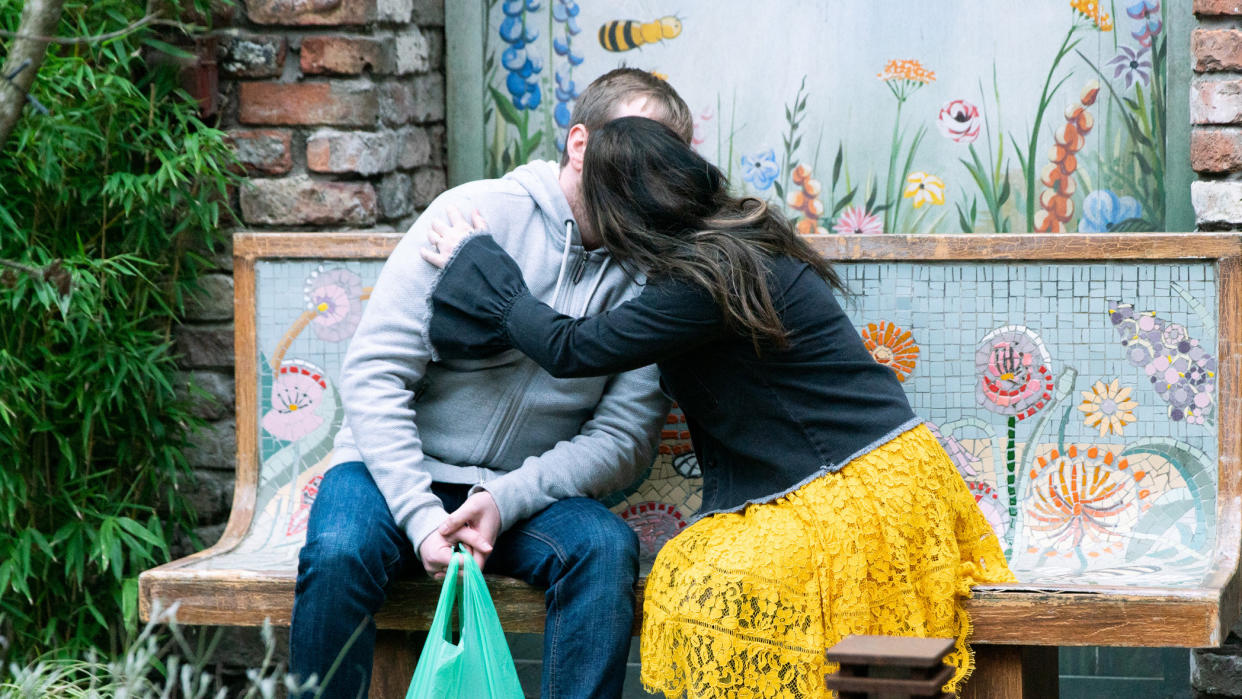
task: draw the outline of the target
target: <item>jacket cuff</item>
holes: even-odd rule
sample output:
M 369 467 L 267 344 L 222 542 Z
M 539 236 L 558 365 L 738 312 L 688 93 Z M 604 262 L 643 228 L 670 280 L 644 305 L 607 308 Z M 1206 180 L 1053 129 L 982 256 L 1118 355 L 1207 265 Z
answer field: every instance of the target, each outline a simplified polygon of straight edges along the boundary
M 422 563 L 420 548 L 423 541 L 441 525 L 448 517 L 448 512 L 439 506 L 430 506 L 422 509 L 410 517 L 406 523 L 404 529 L 412 544 L 416 558 Z
M 530 497 L 530 488 L 521 484 L 516 470 L 472 487 L 468 494 L 472 494 L 484 490 L 491 494 L 500 514 L 500 532 L 502 533 L 518 522 L 529 517 L 542 508 L 536 500 Z

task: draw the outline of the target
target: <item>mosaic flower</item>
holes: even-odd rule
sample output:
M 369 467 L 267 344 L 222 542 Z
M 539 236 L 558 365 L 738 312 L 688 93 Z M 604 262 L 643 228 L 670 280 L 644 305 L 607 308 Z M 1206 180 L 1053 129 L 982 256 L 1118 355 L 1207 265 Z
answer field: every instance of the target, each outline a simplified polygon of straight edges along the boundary
M 1083 200 L 1083 211 L 1079 226 L 1080 232 L 1109 232 L 1118 224 L 1130 219 L 1142 217 L 1142 206 L 1135 198 L 1128 196 L 1119 197 L 1114 193 L 1106 189 L 1093 191 Z
M 877 323 L 869 323 L 861 334 L 866 347 L 876 362 L 892 369 L 900 381 L 904 382 L 916 366 L 919 348 L 909 332 L 888 321 L 881 321 Z
M 1041 339 L 1031 330 L 1023 326 L 1013 325 L 995 329 L 982 339 L 976 351 L 976 370 L 980 375 L 976 393 L 979 404 L 994 412 L 1022 420 L 1032 416 L 1050 402 L 1054 385 L 1049 354 Z
M 1037 459 L 1037 467 L 1031 470 L 1032 494 L 1026 503 L 1028 532 L 1034 542 L 1030 552 L 1037 552 L 1042 548 L 1047 556 L 1062 555 L 1068 557 L 1081 552 L 1093 557 L 1121 552 L 1129 532 L 1137 519 L 1140 500 L 1148 496 L 1148 491 L 1140 489 L 1138 484 L 1147 474 L 1131 468 L 1128 460 L 1096 446 L 1080 447 L 1071 445 L 1063 455 L 1056 449 Z
M 923 172 L 913 172 L 907 176 L 907 185 L 903 194 L 903 198 L 914 198 L 913 205 L 916 209 L 929 202 L 935 205 L 943 205 L 945 200 L 944 196 L 945 184 L 939 177 Z
M 310 510 L 318 494 L 320 485 L 323 479 L 323 473 L 315 476 L 301 489 L 297 505 L 290 515 L 285 534 L 286 537 L 304 533 L 307 528 Z
M 680 510 L 672 505 L 656 502 L 645 502 L 632 506 L 621 513 L 621 517 L 637 535 L 640 546 L 640 559 L 645 560 L 653 560 L 665 543 L 688 525 Z
M 1007 540 L 1010 525 L 1012 521 L 1004 500 L 1000 498 L 1000 494 L 991 484 L 981 481 L 967 481 L 967 486 L 992 529 L 999 539 L 1003 541 Z
M 770 148 L 751 155 L 742 155 L 741 162 L 743 179 L 760 191 L 764 191 L 770 188 L 779 174 L 779 168 L 777 164 L 774 149 Z
M 666 419 L 666 426 L 661 432 L 661 442 L 658 448 L 658 454 L 671 456 L 674 470 L 683 478 L 701 478 L 701 471 L 693 447 L 690 434 L 687 428 L 685 415 L 674 402 Z
M 931 422 L 924 423 L 940 443 L 955 466 L 964 479 L 978 478 L 980 474 L 979 467 L 982 461 L 978 456 L 968 451 L 957 438 L 950 435 L 944 435 L 938 426 Z
M 983 119 L 977 106 L 964 100 L 958 99 L 950 102 L 940 109 L 937 125 L 943 135 L 959 143 L 972 143 L 979 137 L 983 124 Z
M 304 289 L 304 299 L 309 309 L 315 313 L 312 323 L 316 336 L 323 341 L 336 342 L 351 338 L 361 319 L 363 285 L 360 277 L 353 272 L 343 269 L 325 270 L 321 267 L 307 279 Z
M 837 234 L 878 234 L 883 233 L 883 225 L 879 216 L 867 213 L 866 208 L 859 206 L 845 208 L 833 229 Z
M 1101 381 L 1097 381 L 1090 391 L 1082 391 L 1083 401 L 1077 408 L 1085 414 L 1084 423 L 1090 427 L 1098 427 L 1101 437 L 1109 434 L 1122 435 L 1125 425 L 1137 421 L 1133 411 L 1139 404 L 1130 398 L 1132 388 L 1120 386 L 1119 379 L 1115 379 L 1107 386 Z
M 275 438 L 287 441 L 295 441 L 310 434 L 325 421 L 316 412 L 327 386 L 322 370 L 308 362 L 297 360 L 286 360 L 281 366 L 272 386 L 270 398 L 271 408 L 261 419 L 261 426 Z
M 1132 304 L 1109 301 L 1109 320 L 1117 332 L 1128 361 L 1134 366 L 1144 370 L 1158 396 L 1168 404 L 1168 415 L 1171 420 L 1204 425 L 1214 410 L 1218 369 L 1217 360 L 1202 347 L 1197 339 L 1190 337 L 1185 328 L 1156 316 L 1153 312 L 1136 313 Z
M 1118 55 L 1109 61 L 1106 65 L 1114 67 L 1114 78 L 1120 78 L 1124 75 L 1126 88 L 1130 87 L 1136 82 L 1141 82 L 1145 85 L 1149 84 L 1152 67 L 1151 61 L 1145 59 L 1149 49 L 1144 46 L 1137 51 L 1125 46 L 1121 46 Z
M 1141 0 L 1127 7 L 1126 12 L 1131 19 L 1136 20 L 1135 27 L 1130 34 L 1144 47 L 1150 47 L 1155 36 L 1159 34 L 1163 27 L 1160 10 L 1161 6 L 1159 0 Z

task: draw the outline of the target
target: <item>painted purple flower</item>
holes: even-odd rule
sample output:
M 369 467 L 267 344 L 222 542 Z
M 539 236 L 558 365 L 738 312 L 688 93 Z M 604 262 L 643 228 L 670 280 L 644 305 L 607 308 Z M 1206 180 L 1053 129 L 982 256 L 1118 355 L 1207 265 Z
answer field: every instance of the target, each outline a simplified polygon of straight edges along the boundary
M 1002 415 L 1013 416 L 1020 420 L 1030 417 L 1050 402 L 1054 384 L 1050 366 L 1051 360 L 1043 341 L 1032 331 L 1024 326 L 1010 325 L 993 330 L 980 341 L 976 353 L 976 370 L 980 376 L 976 391 L 978 403 L 987 409 Z
M 1127 14 L 1131 19 L 1136 20 L 1135 29 L 1130 33 L 1143 47 L 1151 47 L 1154 37 L 1162 31 L 1161 6 L 1159 0 L 1141 0 L 1127 7 Z
M 296 441 L 310 434 L 324 422 L 324 418 L 315 412 L 326 389 L 326 380 L 321 369 L 303 360 L 286 360 L 280 367 L 272 386 L 270 398 L 271 408 L 261 419 L 262 427 L 273 436 L 281 440 Z
M 1214 409 L 1218 367 L 1216 359 L 1201 347 L 1198 340 L 1190 337 L 1183 326 L 1169 322 L 1150 312 L 1136 313 L 1132 304 L 1109 302 L 1109 319 L 1117 332 L 1129 363 L 1144 370 L 1158 396 L 1168 404 L 1168 417 L 1175 422 L 1182 421 L 1194 424 L 1205 424 Z
M 1136 82 L 1140 81 L 1145 85 L 1149 85 L 1152 66 L 1151 60 L 1145 60 L 1150 48 L 1144 47 L 1136 51 L 1128 47 L 1122 46 L 1118 55 L 1106 64 L 1114 67 L 1114 78 L 1121 78 L 1124 74 L 1126 88 L 1130 87 Z
M 320 268 L 308 278 L 304 291 L 304 298 L 310 310 L 316 314 L 312 322 L 315 333 L 319 339 L 331 342 L 337 342 L 351 338 L 361 319 L 363 284 L 357 274 L 344 269 L 335 269 L 324 271 Z

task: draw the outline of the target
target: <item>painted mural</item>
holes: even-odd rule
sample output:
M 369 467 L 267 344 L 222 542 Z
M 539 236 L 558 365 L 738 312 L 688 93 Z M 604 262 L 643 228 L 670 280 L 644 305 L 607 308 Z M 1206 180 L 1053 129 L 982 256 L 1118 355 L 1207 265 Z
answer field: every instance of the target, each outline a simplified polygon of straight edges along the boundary
M 870 353 L 901 379 L 916 413 L 928 420 L 1005 546 L 1015 572 L 1023 583 L 1194 587 L 1206 575 L 1215 543 L 1217 437 L 1216 276 L 1211 264 L 955 264 L 851 263 L 838 266 L 852 292 L 845 306 Z M 332 440 L 343 419 L 337 384 L 344 354 L 382 263 L 372 261 L 261 261 L 256 265 L 259 415 L 250 429 L 258 430 L 261 462 L 256 519 L 238 549 L 202 562 L 205 567 L 281 571 L 294 567 L 320 481 L 331 462 Z M 605 500 L 638 534 L 645 562 L 691 521 L 701 501 L 701 477 L 682 412 L 674 407 L 664 426 L 659 453 L 639 483 Z
M 807 2 L 723 3 L 718 0 L 487 0 L 483 57 L 484 171 L 492 178 L 534 158 L 558 159 L 575 101 L 592 78 L 623 64 L 651 71 L 674 84 L 695 113 L 694 147 L 724 170 L 735 188 L 780 205 L 803 233 L 1166 231 L 1167 49 L 1165 17 L 1169 0 L 1052 0 L 1016 4 L 974 0 L 914 4 L 900 0 Z

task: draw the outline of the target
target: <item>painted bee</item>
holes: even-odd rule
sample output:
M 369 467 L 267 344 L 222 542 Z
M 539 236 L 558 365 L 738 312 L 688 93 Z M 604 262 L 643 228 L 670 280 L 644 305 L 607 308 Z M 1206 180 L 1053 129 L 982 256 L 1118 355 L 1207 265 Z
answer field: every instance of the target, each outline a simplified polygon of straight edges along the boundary
M 634 49 L 646 44 L 651 44 L 678 37 L 682 30 L 681 20 L 674 16 L 668 16 L 646 23 L 630 20 L 613 20 L 602 25 L 599 30 L 599 43 L 604 49 L 613 52 L 622 52 Z

